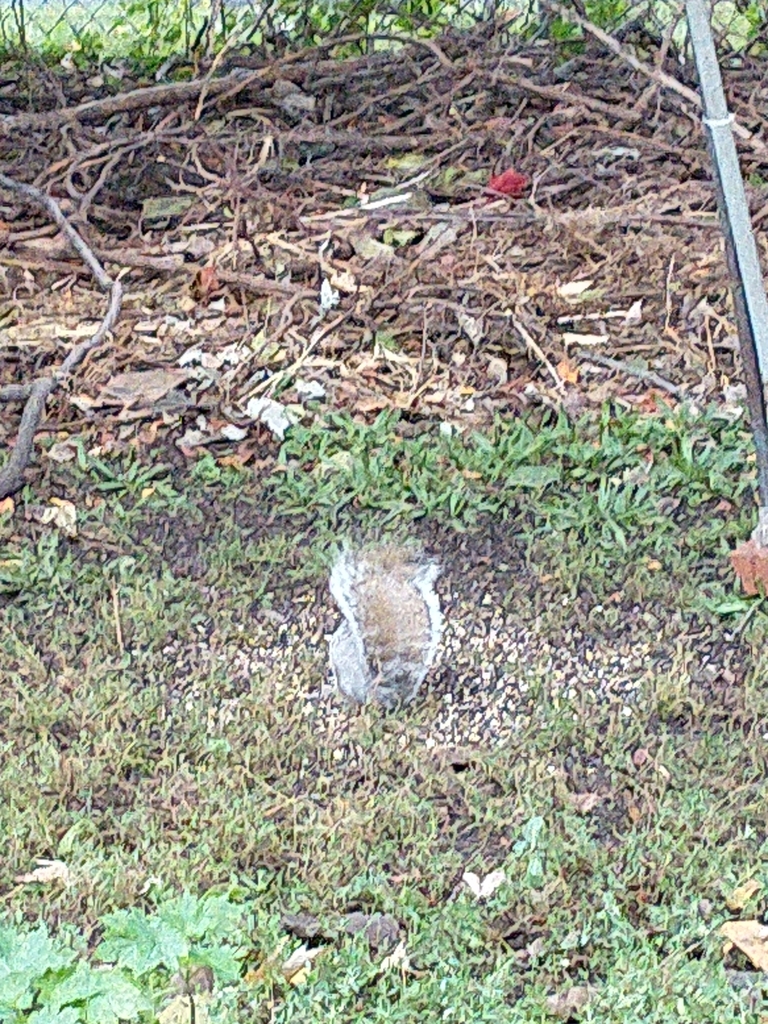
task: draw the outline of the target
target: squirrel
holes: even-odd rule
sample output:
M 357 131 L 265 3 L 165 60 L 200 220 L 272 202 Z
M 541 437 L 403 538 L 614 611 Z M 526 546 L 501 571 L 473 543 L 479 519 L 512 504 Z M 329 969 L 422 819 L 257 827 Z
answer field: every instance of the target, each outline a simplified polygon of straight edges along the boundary
M 360 704 L 372 700 L 390 708 L 413 700 L 434 661 L 443 626 L 443 618 L 434 584 L 441 570 L 437 563 L 408 548 L 388 542 L 355 552 L 348 549 L 342 552 L 332 566 L 329 583 L 331 594 L 345 619 L 330 639 L 330 663 L 337 685 L 344 694 Z

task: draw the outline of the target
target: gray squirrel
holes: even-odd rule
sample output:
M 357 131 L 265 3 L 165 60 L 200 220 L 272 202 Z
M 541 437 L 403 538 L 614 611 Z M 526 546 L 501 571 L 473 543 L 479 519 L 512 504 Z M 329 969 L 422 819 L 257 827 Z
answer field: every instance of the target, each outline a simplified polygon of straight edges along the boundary
M 389 543 L 354 551 L 347 549 L 340 554 L 330 570 L 330 591 L 344 619 L 330 640 L 330 662 L 338 687 L 346 695 L 358 703 L 373 701 L 390 708 L 414 699 L 434 660 L 443 628 L 443 619 L 434 585 L 440 571 L 439 565 L 409 548 Z

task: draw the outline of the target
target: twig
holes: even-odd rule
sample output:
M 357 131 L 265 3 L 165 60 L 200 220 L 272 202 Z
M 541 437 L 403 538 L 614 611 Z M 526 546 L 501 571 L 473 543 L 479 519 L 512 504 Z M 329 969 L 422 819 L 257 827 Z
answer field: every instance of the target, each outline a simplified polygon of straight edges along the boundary
M 26 400 L 21 417 L 16 444 L 7 463 L 0 471 L 0 500 L 21 489 L 24 484 L 24 472 L 30 460 L 35 433 L 43 416 L 48 395 L 66 378 L 91 350 L 97 348 L 114 325 L 120 313 L 123 292 L 121 283 L 111 279 L 91 250 L 67 220 L 55 200 L 31 185 L 20 183 L 0 173 L 0 186 L 35 202 L 48 213 L 89 269 L 101 289 L 110 292 L 110 303 L 106 314 L 94 335 L 73 347 L 58 369 L 51 376 L 39 378 L 30 385 L 8 387 L 0 390 L 0 400 Z
M 699 94 L 659 68 L 651 68 L 622 47 L 616 39 L 573 10 L 555 2 L 549 5 L 565 20 L 578 25 L 584 31 L 592 35 L 608 49 L 635 70 L 660 85 L 676 93 L 701 111 L 702 104 Z M 764 142 L 735 120 L 732 125 L 733 133 L 749 144 L 756 152 L 765 153 L 768 148 Z
M 252 70 L 241 67 L 218 79 L 201 78 L 186 82 L 162 84 L 138 89 L 97 100 L 88 101 L 77 106 L 39 113 L 27 113 L 15 115 L 0 115 L 0 127 L 7 131 L 43 127 L 54 128 L 63 122 L 97 118 L 105 119 L 115 114 L 161 106 L 175 105 L 197 99 L 205 92 L 205 98 L 216 96 L 225 101 L 257 82 L 267 84 L 279 78 L 284 67 L 314 59 L 319 51 L 370 39 L 396 41 L 409 46 L 424 48 L 431 52 L 445 69 L 453 69 L 453 64 L 433 40 L 412 39 L 394 34 L 366 34 L 356 33 L 326 41 L 285 56 L 280 61 Z
M 330 323 L 323 327 L 318 326 L 306 343 L 304 349 L 293 363 L 288 367 L 282 369 L 258 384 L 247 393 L 247 397 L 252 397 L 263 391 L 269 396 L 273 394 L 278 385 L 288 377 L 293 376 L 315 350 L 322 341 L 345 322 L 355 315 L 357 311 L 356 302 L 353 302 L 349 309 L 338 316 Z M 355 295 L 356 300 L 359 293 Z
M 635 366 L 624 361 L 601 355 L 582 349 L 577 349 L 578 354 L 586 360 L 626 374 L 651 383 L 670 394 L 677 396 L 681 394 L 681 388 L 652 371 Z
M 120 607 L 120 601 L 117 586 L 113 584 L 112 589 L 113 619 L 114 618 L 116 642 L 121 655 L 125 653 L 125 649 L 121 622 Z
M 512 317 L 511 322 L 523 340 L 529 353 L 532 353 L 546 368 L 552 377 L 555 385 L 558 391 L 564 391 L 564 384 L 557 371 L 536 341 L 520 321 L 516 318 Z

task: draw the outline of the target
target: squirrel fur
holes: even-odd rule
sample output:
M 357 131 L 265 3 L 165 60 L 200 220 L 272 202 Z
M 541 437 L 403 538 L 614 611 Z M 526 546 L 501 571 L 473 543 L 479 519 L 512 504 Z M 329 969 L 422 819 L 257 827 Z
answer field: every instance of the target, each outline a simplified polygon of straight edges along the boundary
M 374 701 L 390 708 L 413 699 L 434 661 L 443 626 L 443 619 L 434 585 L 440 571 L 439 565 L 408 548 L 392 544 L 382 544 L 356 552 L 347 549 L 336 560 L 330 573 L 330 591 L 345 620 L 330 639 L 330 662 L 336 681 L 341 691 L 358 703 Z

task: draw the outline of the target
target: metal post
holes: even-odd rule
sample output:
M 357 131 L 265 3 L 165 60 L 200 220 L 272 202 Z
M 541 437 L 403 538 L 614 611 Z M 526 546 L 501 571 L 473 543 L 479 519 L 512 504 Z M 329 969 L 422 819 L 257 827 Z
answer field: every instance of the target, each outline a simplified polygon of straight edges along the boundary
M 686 13 L 698 74 L 704 110 L 704 120 L 722 228 L 724 233 L 746 390 L 756 454 L 760 511 L 758 529 L 754 538 L 759 547 L 768 546 L 768 429 L 763 381 L 768 380 L 768 305 L 731 125 L 733 118 L 728 110 L 711 30 L 709 4 L 704 0 L 686 0 Z

